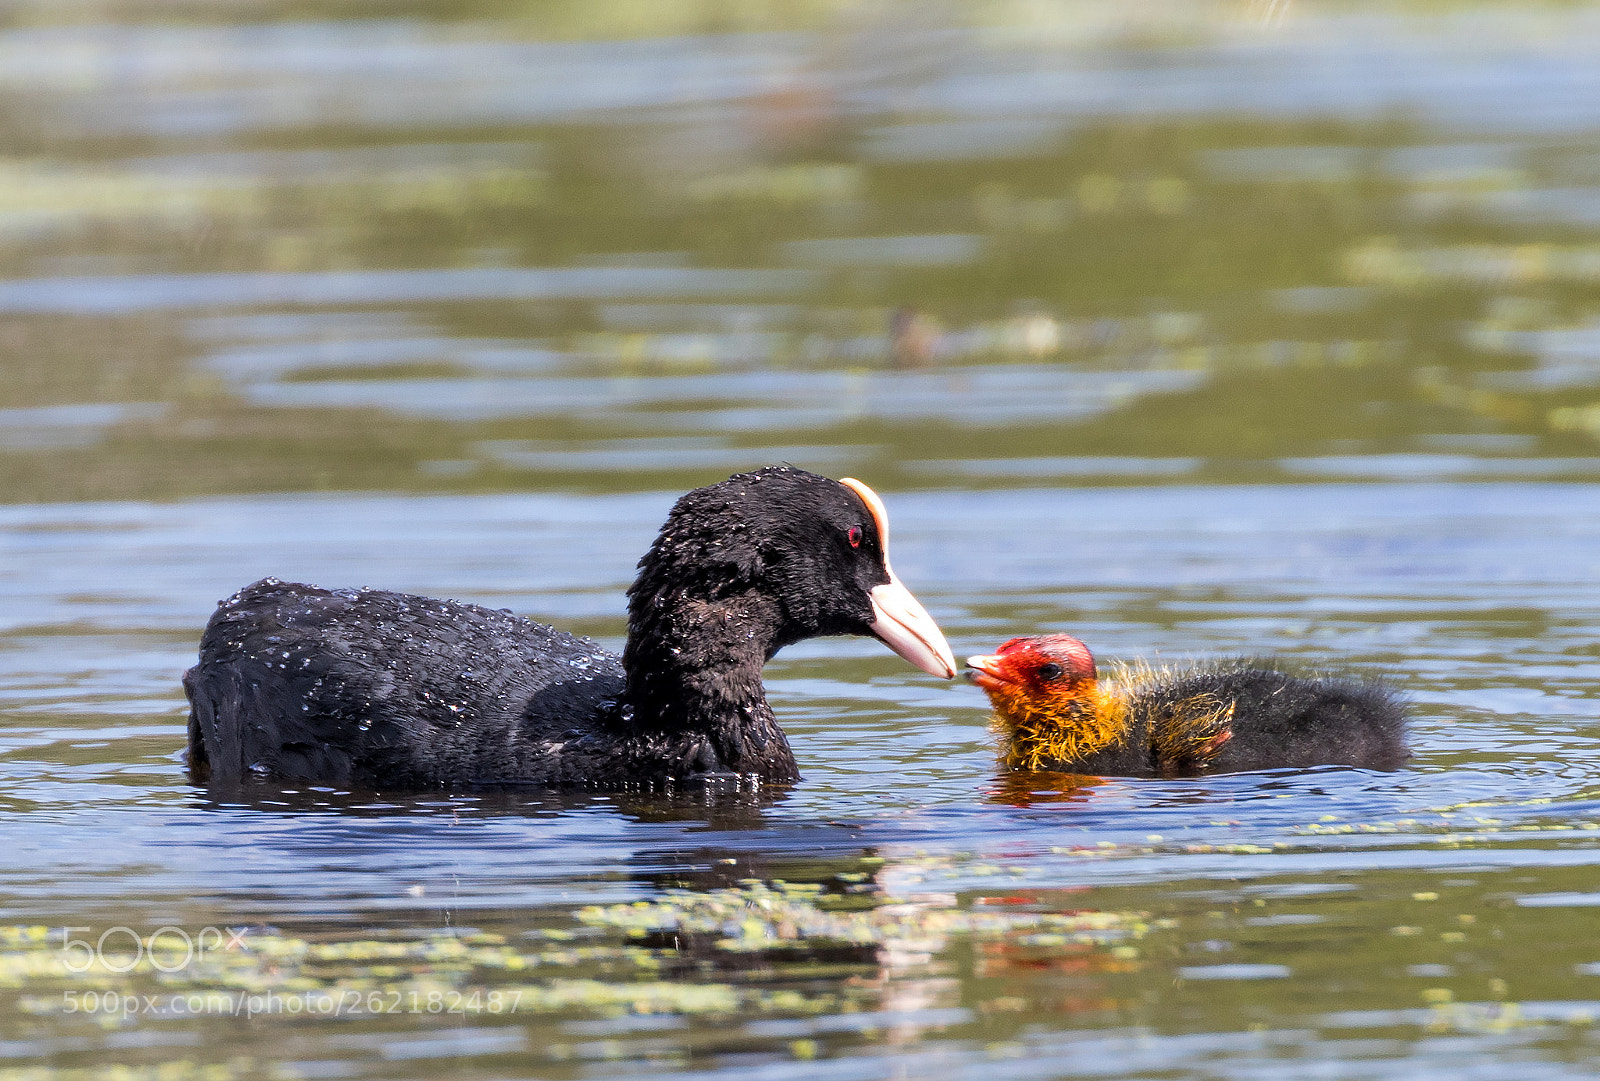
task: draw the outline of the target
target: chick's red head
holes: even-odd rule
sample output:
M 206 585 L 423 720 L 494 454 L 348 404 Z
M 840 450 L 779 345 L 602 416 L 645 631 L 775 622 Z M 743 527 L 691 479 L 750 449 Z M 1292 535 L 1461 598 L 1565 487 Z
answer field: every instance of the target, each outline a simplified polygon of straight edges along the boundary
M 969 679 L 987 692 L 996 706 L 1002 709 L 1020 699 L 1035 702 L 1046 699 L 1077 697 L 1093 687 L 1096 679 L 1096 667 L 1088 647 L 1069 634 L 1048 635 L 1014 638 L 1004 643 L 994 654 L 973 656 L 967 659 Z

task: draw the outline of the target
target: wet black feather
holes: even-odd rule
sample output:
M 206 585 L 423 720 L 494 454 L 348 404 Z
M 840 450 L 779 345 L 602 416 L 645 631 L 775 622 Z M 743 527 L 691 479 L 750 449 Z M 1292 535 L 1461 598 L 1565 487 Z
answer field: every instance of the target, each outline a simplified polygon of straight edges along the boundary
M 1338 674 L 1296 673 L 1269 659 L 1234 658 L 1161 674 L 1133 689 L 1129 699 L 1130 731 L 1125 739 L 1070 765 L 1071 770 L 1087 773 L 1130 776 L 1171 774 L 1174 770 L 1156 761 L 1153 732 L 1162 721 L 1199 699 L 1210 699 L 1222 707 L 1232 706 L 1231 737 L 1203 767 L 1177 772 L 1214 773 L 1336 765 L 1382 770 L 1395 770 L 1409 758 L 1405 730 L 1405 700 L 1396 690 L 1380 680 Z
M 792 467 L 771 467 L 688 493 L 675 505 L 629 592 L 629 637 L 621 659 L 591 642 L 501 610 L 377 590 L 331 590 L 265 578 L 221 603 L 202 636 L 199 662 L 184 678 L 191 704 L 190 761 L 197 775 L 227 785 L 254 777 L 315 781 L 328 785 L 419 790 L 486 784 L 612 788 L 659 785 L 706 775 L 738 774 L 767 783 L 797 780 L 798 765 L 764 695 L 760 667 L 783 645 L 819 634 L 867 634 L 873 617 L 869 590 L 889 579 L 875 544 L 852 550 L 842 538 L 851 526 L 875 532 L 870 513 L 857 496 L 838 483 Z

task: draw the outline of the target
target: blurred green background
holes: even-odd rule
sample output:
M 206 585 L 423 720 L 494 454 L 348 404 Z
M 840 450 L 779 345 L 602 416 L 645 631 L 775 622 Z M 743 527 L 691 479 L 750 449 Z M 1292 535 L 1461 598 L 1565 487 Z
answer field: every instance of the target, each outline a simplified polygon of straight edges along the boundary
M 0 500 L 18 502 L 329 489 L 674 489 L 778 458 L 895 487 L 1319 479 L 1593 478 L 1599 418 L 1600 10 L 1585 4 L 1082 3 L 415 2 L 315 4 L 254 0 L 53 0 L 0 7 Z

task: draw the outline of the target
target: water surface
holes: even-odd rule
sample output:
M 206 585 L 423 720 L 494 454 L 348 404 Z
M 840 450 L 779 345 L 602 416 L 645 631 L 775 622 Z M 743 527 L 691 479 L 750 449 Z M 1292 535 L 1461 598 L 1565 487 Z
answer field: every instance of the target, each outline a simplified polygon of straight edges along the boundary
M 0 21 L 0 1078 L 865 1078 L 1580 1078 L 1594 1075 L 1600 999 L 1596 657 L 1600 607 L 1599 16 L 1591 5 L 769 5 L 442 3 L 129 3 L 13 6 Z M 1394 774 L 1332 768 L 1178 780 L 996 775 L 982 694 L 918 674 L 874 641 L 825 638 L 784 650 L 766 678 L 806 779 L 764 797 L 465 792 L 416 797 L 292 787 L 222 800 L 186 777 L 181 676 L 214 603 L 261 575 L 398 589 L 510 608 L 620 647 L 632 569 L 678 492 L 773 460 L 866 479 L 894 516 L 895 566 L 966 655 L 1030 631 L 1072 631 L 1107 661 L 1263 655 L 1390 679 L 1412 703 L 1414 758 Z
M 385 585 L 512 607 L 619 644 L 624 584 L 672 496 L 276 496 L 149 504 L 17 505 L 1 515 L 6 620 L 0 674 L 7 715 L 1 892 L 6 922 L 106 930 L 262 926 L 319 939 L 491 931 L 521 943 L 535 930 L 592 932 L 576 917 L 586 906 L 662 898 L 664 889 L 782 878 L 963 911 L 1137 914 L 1140 937 L 1061 949 L 1016 934 L 956 935 L 908 960 L 891 940 L 819 969 L 815 961 L 696 962 L 676 978 L 718 987 L 805 989 L 807 1003 L 723 1005 L 700 1037 L 673 1020 L 666 1062 L 655 1011 L 614 1028 L 607 1049 L 570 1050 L 573 1034 L 627 1003 L 522 1012 L 388 1015 L 378 1044 L 350 1044 L 375 1018 L 257 1018 L 243 1047 L 259 1070 L 281 1053 L 275 1025 L 290 1025 L 299 1057 L 390 1077 L 396 1023 L 486 1070 L 510 1053 L 523 1071 L 605 1075 L 629 1062 L 697 1072 L 746 1061 L 790 1061 L 793 1076 L 830 1076 L 819 1064 L 840 1055 L 870 1077 L 914 1062 L 942 1077 L 981 1067 L 1025 1077 L 1103 1073 L 1131 1039 L 1155 1069 L 1187 1069 L 1200 1032 L 1213 1074 L 1248 1077 L 1282 1054 L 1359 1059 L 1378 1076 L 1405 1076 L 1435 1057 L 1440 1030 L 1480 1057 L 1536 1053 L 1554 1072 L 1587 1056 L 1596 802 L 1591 630 L 1600 614 L 1600 492 L 1584 485 L 1377 485 L 938 491 L 891 495 L 899 570 L 944 625 L 958 654 L 983 650 L 1017 629 L 1072 629 L 1109 656 L 1212 657 L 1273 646 L 1285 658 L 1387 675 L 1414 701 L 1414 759 L 1394 775 L 1333 768 L 1174 781 L 995 777 L 981 693 L 914 673 L 875 642 L 827 638 L 788 649 L 767 670 L 772 699 L 795 744 L 807 780 L 773 801 L 459 793 L 430 798 L 351 797 L 325 790 L 265 791 L 249 805 L 216 801 L 188 782 L 181 761 L 184 715 L 176 678 L 192 658 L 194 631 L 219 595 L 267 570 L 312 581 Z M 69 1039 L 87 1055 L 135 1033 L 198 1042 L 194 1055 L 231 1061 L 242 1049 L 216 1017 L 62 1015 L 34 999 L 7 1024 L 29 1057 Z

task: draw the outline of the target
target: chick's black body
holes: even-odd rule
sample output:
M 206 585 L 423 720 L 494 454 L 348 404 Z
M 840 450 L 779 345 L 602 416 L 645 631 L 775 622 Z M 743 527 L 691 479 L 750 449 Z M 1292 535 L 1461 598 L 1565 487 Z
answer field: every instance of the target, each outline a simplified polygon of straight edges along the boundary
M 1124 743 L 1103 749 L 1073 767 L 1084 772 L 1117 775 L 1160 775 L 1239 772 L 1267 769 L 1336 765 L 1383 770 L 1397 769 L 1407 758 L 1404 701 L 1384 683 L 1341 676 L 1308 677 L 1281 671 L 1267 662 L 1240 659 L 1189 669 L 1139 687 L 1127 697 L 1132 730 Z M 1214 704 L 1226 711 L 1229 736 L 1204 758 L 1161 760 L 1162 730 L 1198 703 Z
M 203 633 L 199 663 L 188 672 L 190 765 L 212 782 L 234 783 L 252 775 L 348 786 L 418 789 L 501 783 L 559 787 L 623 787 L 729 772 L 778 783 L 798 779 L 797 763 L 764 697 L 760 668 L 781 646 L 817 634 L 873 633 L 873 589 L 891 581 L 874 512 L 842 484 L 790 467 L 772 467 L 691 492 L 677 502 L 629 591 L 629 637 L 621 659 L 584 640 L 504 611 L 377 590 L 332 590 L 265 579 L 223 602 Z

